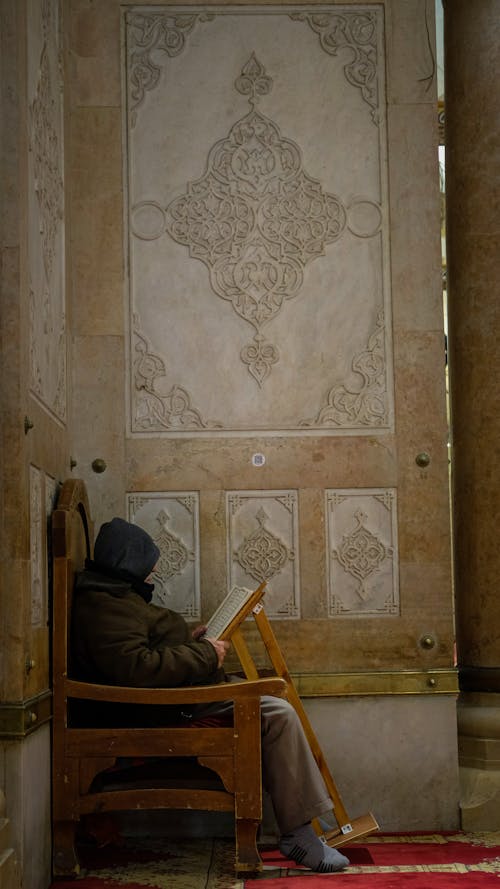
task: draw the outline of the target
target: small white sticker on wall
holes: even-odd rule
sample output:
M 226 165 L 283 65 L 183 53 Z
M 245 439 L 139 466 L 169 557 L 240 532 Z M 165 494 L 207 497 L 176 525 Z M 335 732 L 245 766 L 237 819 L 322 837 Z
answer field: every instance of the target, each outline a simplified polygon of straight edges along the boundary
M 252 462 L 253 466 L 258 467 L 260 467 L 264 465 L 266 461 L 265 455 L 261 453 L 256 453 L 252 455 Z

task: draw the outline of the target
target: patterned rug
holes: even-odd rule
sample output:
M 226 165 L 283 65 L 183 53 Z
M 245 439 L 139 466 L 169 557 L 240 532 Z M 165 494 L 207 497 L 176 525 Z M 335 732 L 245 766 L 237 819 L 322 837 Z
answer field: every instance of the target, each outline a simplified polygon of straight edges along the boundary
M 352 864 L 341 874 L 319 875 L 295 866 L 275 851 L 263 851 L 264 871 L 257 877 L 250 879 L 235 878 L 233 871 L 233 846 L 230 841 L 205 839 L 197 840 L 129 839 L 121 846 L 110 845 L 100 849 L 90 846 L 80 848 L 82 871 L 77 881 L 56 880 L 50 889 L 205 889 L 324 889 L 328 886 L 336 889 L 430 889 L 500 889 L 500 831 L 495 833 L 401 834 L 371 836 L 344 849 Z

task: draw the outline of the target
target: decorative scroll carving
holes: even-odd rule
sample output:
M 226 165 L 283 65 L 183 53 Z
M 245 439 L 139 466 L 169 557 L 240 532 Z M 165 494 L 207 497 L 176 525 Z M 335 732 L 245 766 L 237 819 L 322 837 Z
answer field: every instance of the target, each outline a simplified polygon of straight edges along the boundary
M 397 614 L 399 606 L 397 553 L 397 528 L 395 490 L 359 489 L 347 491 L 326 491 L 327 506 L 329 610 L 330 616 L 349 615 L 378 615 Z
M 198 410 L 191 403 L 191 398 L 188 392 L 176 383 L 165 396 L 156 391 L 157 380 L 166 376 L 166 368 L 163 359 L 151 351 L 149 342 L 143 334 L 134 330 L 135 344 L 134 372 L 133 376 L 136 395 L 135 415 L 133 420 L 134 429 L 148 431 L 160 431 L 174 429 L 200 429 L 221 428 L 221 424 L 215 421 L 205 421 Z
M 129 509 L 131 516 L 136 516 L 135 515 L 142 507 L 148 503 L 148 498 L 143 496 L 133 495 L 128 495 Z
M 287 492 L 282 496 L 277 496 L 276 500 L 280 503 L 292 514 L 296 506 L 296 496 L 295 492 Z
M 197 502 L 192 495 L 185 496 L 176 498 L 178 503 L 182 504 L 188 512 L 193 513 L 195 509 Z
M 157 63 L 159 53 L 163 53 L 170 58 L 177 56 L 183 51 L 188 34 L 192 31 L 198 21 L 208 21 L 214 17 L 207 14 L 172 14 L 145 12 L 143 13 L 130 13 L 127 17 L 129 92 L 131 100 L 130 117 L 132 128 L 137 121 L 137 109 L 143 102 L 147 91 L 151 91 L 157 86 L 162 68 Z
M 280 571 L 287 559 L 292 557 L 284 543 L 265 526 L 268 517 L 262 508 L 256 514 L 258 527 L 254 532 L 244 539 L 234 556 L 244 571 L 260 583 L 271 578 Z
M 187 619 L 200 619 L 199 555 L 199 494 L 192 492 L 158 492 L 129 494 L 127 498 L 129 519 L 145 529 L 155 541 L 160 551 L 160 557 L 152 576 L 154 586 L 153 601 L 158 605 L 172 609 L 180 613 Z
M 367 517 L 361 510 L 357 510 L 355 514 L 356 526 L 349 534 L 343 536 L 342 543 L 338 550 L 333 550 L 333 553 L 344 569 L 359 581 L 357 593 L 365 601 L 368 594 L 363 581 L 377 570 L 390 552 L 384 546 L 378 537 L 368 530 L 363 523 L 367 521 Z
M 189 255 L 203 261 L 209 270 L 211 286 L 217 295 L 231 303 L 234 311 L 256 331 L 253 341 L 242 349 L 240 357 L 260 387 L 279 358 L 279 350 L 263 338 L 262 329 L 278 315 L 286 301 L 297 296 L 302 287 L 305 265 L 324 253 L 326 245 L 337 241 L 345 230 L 347 217 L 345 208 L 338 197 L 323 192 L 320 183 L 303 171 L 301 151 L 293 141 L 282 136 L 277 125 L 254 108 L 260 97 L 270 92 L 273 82 L 253 53 L 234 86 L 247 98 L 252 109 L 232 127 L 227 137 L 220 140 L 210 150 L 205 175 L 188 185 L 186 194 L 172 201 L 166 210 L 166 229 L 173 239 L 189 248 Z M 139 206 L 144 212 L 145 201 Z
M 394 495 L 392 491 L 388 490 L 383 492 L 379 494 L 375 494 L 375 499 L 382 503 L 386 508 L 389 512 L 392 508 L 394 499 Z
M 363 98 L 372 110 L 371 115 L 375 124 L 379 123 L 379 95 L 377 73 L 377 34 L 378 20 L 376 11 L 346 11 L 340 12 L 316 13 L 303 12 L 290 14 L 291 20 L 304 21 L 318 34 L 322 48 L 330 55 L 336 56 L 341 48 L 351 50 L 351 60 L 344 67 L 345 77 L 350 84 L 360 90 Z
M 153 538 L 160 551 L 160 557 L 155 572 L 161 578 L 168 579 L 177 574 L 181 574 L 187 564 L 189 556 L 189 551 L 180 538 L 177 537 L 167 529 L 167 525 L 171 517 L 162 509 L 156 518 L 160 526 L 160 532 Z
M 357 377 L 356 384 L 339 384 L 331 388 L 326 397 L 324 405 L 313 419 L 302 421 L 301 425 L 309 427 L 317 426 L 322 427 L 332 426 L 365 427 L 385 426 L 388 422 L 384 334 L 384 317 L 381 310 L 377 317 L 376 328 L 369 338 L 367 348 L 353 358 L 351 367 L 353 372 Z
M 35 179 L 35 190 L 40 210 L 41 222 L 40 228 L 43 250 L 43 256 L 47 280 L 51 277 L 55 251 L 55 241 L 63 216 L 63 183 L 61 171 L 61 151 L 58 134 L 54 125 L 56 110 L 56 94 L 51 83 L 47 46 L 43 47 L 40 63 L 40 71 L 36 95 L 30 108 L 32 138 L 30 144 L 33 155 L 33 164 Z
M 298 519 L 297 491 L 260 491 L 255 493 L 242 491 L 227 493 L 228 552 L 229 586 L 250 585 L 249 577 L 255 582 L 269 581 L 266 590 L 266 610 L 272 617 L 297 617 L 299 613 Z
M 63 267 L 64 256 L 63 245 L 64 234 L 62 223 L 64 212 L 62 111 L 62 80 L 60 63 L 57 3 L 44 0 L 40 7 L 43 44 L 39 52 L 35 24 L 29 34 L 29 51 L 39 58 L 36 82 L 29 84 L 29 91 L 33 96 L 29 104 L 29 171 L 30 175 L 29 214 L 33 224 L 29 227 L 28 247 L 30 274 L 30 389 L 60 421 L 66 420 L 66 339 Z

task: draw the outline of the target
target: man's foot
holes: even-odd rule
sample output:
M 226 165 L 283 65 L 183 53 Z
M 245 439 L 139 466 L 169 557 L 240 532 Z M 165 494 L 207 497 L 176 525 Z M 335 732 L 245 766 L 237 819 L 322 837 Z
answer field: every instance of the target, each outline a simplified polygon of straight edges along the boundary
M 328 846 L 317 836 L 311 824 L 307 823 L 297 828 L 289 834 L 282 835 L 279 842 L 280 852 L 286 857 L 316 872 L 323 873 L 339 872 L 349 866 L 349 860 L 336 849 Z

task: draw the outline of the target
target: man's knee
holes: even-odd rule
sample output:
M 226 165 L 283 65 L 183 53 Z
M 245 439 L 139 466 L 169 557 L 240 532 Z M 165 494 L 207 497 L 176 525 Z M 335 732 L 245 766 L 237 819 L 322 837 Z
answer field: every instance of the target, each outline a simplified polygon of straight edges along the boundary
M 267 734 L 272 728 L 273 732 L 280 733 L 288 728 L 296 727 L 300 722 L 294 708 L 286 699 L 267 696 L 261 699 L 261 712 L 263 733 Z

